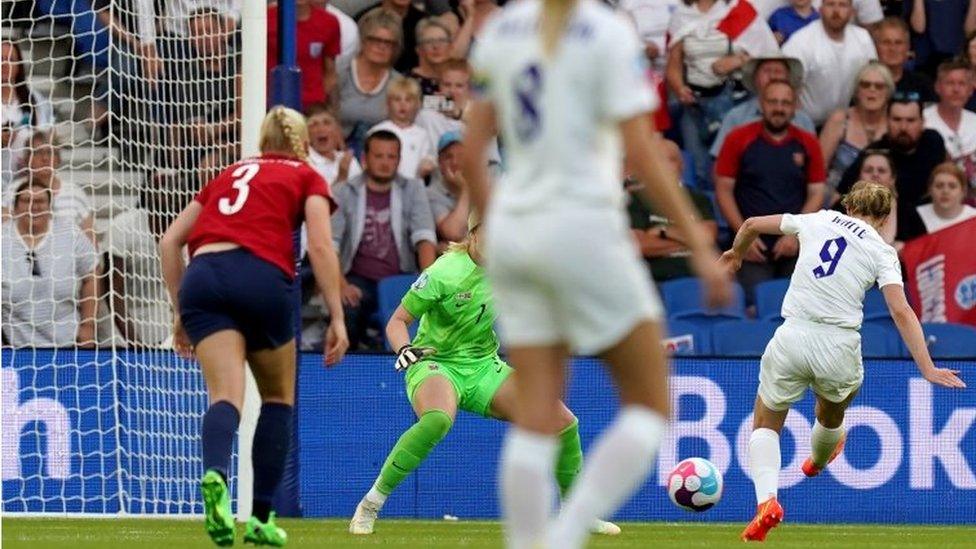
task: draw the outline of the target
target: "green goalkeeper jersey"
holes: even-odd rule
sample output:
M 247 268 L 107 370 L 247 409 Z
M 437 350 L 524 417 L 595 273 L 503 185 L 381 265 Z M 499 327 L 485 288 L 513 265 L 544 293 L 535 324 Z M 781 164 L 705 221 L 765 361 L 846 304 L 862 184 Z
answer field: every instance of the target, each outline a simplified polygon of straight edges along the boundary
M 415 319 L 419 319 L 419 328 L 413 342 L 415 346 L 431 347 L 437 350 L 436 358 L 440 360 L 460 361 L 481 359 L 496 355 L 499 346 L 498 339 L 493 327 L 496 315 L 492 302 L 491 291 L 484 269 L 475 263 L 465 251 L 451 251 L 440 257 L 418 277 L 402 300 L 402 305 Z

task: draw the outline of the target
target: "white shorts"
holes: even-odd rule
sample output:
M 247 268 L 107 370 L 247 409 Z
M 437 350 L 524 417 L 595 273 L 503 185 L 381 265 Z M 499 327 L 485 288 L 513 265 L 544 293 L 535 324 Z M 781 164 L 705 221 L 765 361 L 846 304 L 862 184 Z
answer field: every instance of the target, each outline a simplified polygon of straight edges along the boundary
M 503 340 L 507 346 L 536 346 L 566 343 L 577 354 L 596 355 L 610 348 L 624 338 L 640 321 L 660 319 L 662 307 L 648 270 L 633 242 L 623 213 L 595 208 L 527 214 L 492 213 L 486 224 L 486 267 L 491 280 Z
M 802 397 L 807 387 L 811 387 L 816 394 L 831 402 L 841 403 L 862 385 L 863 371 L 860 334 L 857 330 L 788 318 L 776 331 L 761 358 L 758 394 L 765 406 L 774 411 L 785 410 Z

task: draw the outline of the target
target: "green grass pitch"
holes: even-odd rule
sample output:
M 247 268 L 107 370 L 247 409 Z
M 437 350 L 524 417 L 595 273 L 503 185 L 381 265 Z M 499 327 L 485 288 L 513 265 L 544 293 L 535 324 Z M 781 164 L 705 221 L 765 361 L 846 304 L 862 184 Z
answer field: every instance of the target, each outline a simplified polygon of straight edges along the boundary
M 124 519 L 41 519 L 3 518 L 2 523 L 2 544 L 4 548 L 44 549 L 55 548 L 84 549 L 130 548 L 216 548 L 205 535 L 201 521 L 184 520 Z M 463 521 L 458 522 L 383 520 L 377 521 L 377 532 L 370 536 L 355 537 L 346 533 L 347 520 L 280 520 L 280 525 L 288 530 L 290 548 L 394 547 L 399 548 L 429 548 L 440 547 L 501 548 L 501 529 L 497 522 Z M 906 526 L 817 525 L 784 523 L 770 534 L 765 548 L 927 548 L 944 549 L 976 546 L 976 527 Z M 634 548 L 743 547 L 737 537 L 744 524 L 672 523 L 622 523 L 623 533 L 614 538 L 594 537 L 590 546 L 596 548 Z M 240 527 L 236 546 L 242 546 Z

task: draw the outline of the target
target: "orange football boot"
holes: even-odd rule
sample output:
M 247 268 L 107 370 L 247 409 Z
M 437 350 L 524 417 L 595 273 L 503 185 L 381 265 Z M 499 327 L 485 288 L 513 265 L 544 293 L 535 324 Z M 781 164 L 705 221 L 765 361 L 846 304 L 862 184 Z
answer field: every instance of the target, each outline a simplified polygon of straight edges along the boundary
M 784 519 L 784 510 L 775 497 L 772 497 L 757 506 L 757 513 L 755 517 L 744 530 L 741 535 L 742 541 L 764 541 L 769 530 L 776 527 Z
M 814 477 L 821 473 L 824 467 L 819 467 L 813 462 L 811 457 L 807 457 L 801 468 L 803 473 L 808 477 Z M 846 441 L 846 433 L 844 433 L 838 443 L 834 450 L 828 459 L 827 464 L 833 462 L 837 456 L 841 454 L 844 448 Z

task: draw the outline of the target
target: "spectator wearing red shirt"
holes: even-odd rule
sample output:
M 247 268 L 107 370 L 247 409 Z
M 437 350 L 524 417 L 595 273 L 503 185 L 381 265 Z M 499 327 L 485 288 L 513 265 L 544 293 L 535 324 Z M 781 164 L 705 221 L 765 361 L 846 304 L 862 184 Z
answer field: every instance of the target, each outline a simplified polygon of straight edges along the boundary
M 716 166 L 716 196 L 719 207 L 733 232 L 737 232 L 746 218 L 763 215 L 809 213 L 820 209 L 826 175 L 823 157 L 816 136 L 792 124 L 797 102 L 796 91 L 787 81 L 775 80 L 766 85 L 760 98 L 761 120 L 740 126 L 729 134 L 718 156 Z M 747 303 L 754 303 L 754 286 L 764 280 L 789 276 L 794 269 L 799 244 L 794 235 L 756 239 L 747 254 L 738 276 L 745 290 Z
M 311 5 L 309 0 L 296 0 L 297 22 L 296 32 L 297 50 L 297 64 L 301 71 L 301 98 L 303 110 L 311 104 L 332 101 L 336 82 L 335 59 L 341 51 L 341 33 L 338 19 L 325 9 Z M 277 4 L 273 4 L 268 7 L 268 56 L 267 60 L 269 75 L 272 68 L 278 64 L 278 15 Z

